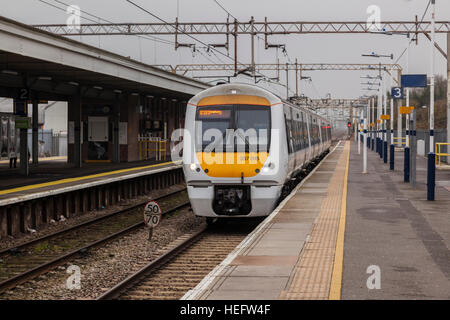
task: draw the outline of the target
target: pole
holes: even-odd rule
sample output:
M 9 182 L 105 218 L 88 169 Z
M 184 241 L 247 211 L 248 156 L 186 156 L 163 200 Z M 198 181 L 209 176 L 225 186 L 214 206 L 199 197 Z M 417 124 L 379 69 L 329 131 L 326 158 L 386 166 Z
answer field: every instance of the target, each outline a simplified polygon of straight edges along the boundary
M 361 132 L 360 127 L 361 119 L 361 108 L 359 111 L 357 123 L 357 133 L 358 131 L 357 137 L 358 149 L 358 153 L 360 156 L 361 152 L 360 148 L 361 146 Z
M 375 128 L 376 123 L 375 116 L 375 97 L 373 97 L 372 100 L 372 107 L 371 114 L 372 112 L 371 120 L 374 125 L 373 127 L 371 126 L 372 145 L 372 151 L 374 151 L 375 141 Z
M 255 77 L 255 59 L 254 36 L 254 18 L 252 15 L 250 23 L 251 25 L 251 54 L 252 72 L 252 76 Z
M 387 120 L 384 120 L 383 123 L 383 159 L 384 163 L 387 163 Z M 383 82 L 384 100 L 384 115 L 387 115 L 387 95 L 386 84 L 387 83 Z
M 405 182 L 409 183 L 410 179 L 410 152 L 409 131 L 409 115 L 408 112 L 405 116 L 405 138 L 404 159 L 404 182 Z M 407 73 L 409 73 L 409 58 L 410 42 L 408 42 L 407 53 Z M 410 107 L 409 106 L 410 103 L 409 98 L 409 88 L 406 88 L 406 106 Z
M 391 94 L 390 105 L 390 170 L 394 170 L 395 162 L 395 156 L 394 137 L 394 100 Z M 392 77 L 391 78 L 391 89 L 393 84 Z
M 447 83 L 447 140 L 445 141 L 450 142 L 450 32 L 448 33 L 447 34 Z M 450 153 L 450 146 L 447 146 L 446 153 Z M 447 160 L 447 164 L 450 164 L 450 156 L 445 159 Z
M 430 151 L 428 155 L 427 188 L 427 200 L 432 201 L 435 199 L 435 164 L 434 141 L 434 109 L 435 77 L 434 72 L 435 62 L 434 57 L 435 29 L 435 0 L 431 0 L 432 13 L 431 22 L 431 40 L 430 44 L 431 58 L 431 64 L 430 91 Z
M 397 140 L 401 142 L 400 147 L 403 144 L 401 139 L 400 139 L 402 136 L 402 116 L 400 112 L 400 108 L 402 100 L 398 100 L 397 104 L 398 104 L 397 108 L 398 106 L 397 122 L 397 136 L 399 139 Z M 401 72 L 399 69 L 398 74 L 398 83 L 401 83 Z
M 406 114 L 405 117 L 406 118 L 405 125 L 406 134 L 405 137 L 406 138 L 405 143 L 405 148 L 408 147 L 409 149 L 409 114 Z M 407 63 L 406 67 L 407 75 L 409 72 L 409 56 L 410 46 L 410 42 L 408 42 L 407 53 Z M 409 88 L 406 88 L 406 106 L 410 107 L 410 92 Z
M 377 124 L 378 130 L 378 152 L 381 159 L 382 157 L 382 147 L 381 149 L 382 143 L 382 129 L 381 120 L 379 124 Z M 378 97 L 378 103 L 377 118 L 377 122 L 381 119 L 382 109 L 382 93 L 381 88 L 380 86 Z M 380 76 L 381 80 L 382 82 L 382 78 Z
M 417 112 L 415 108 L 413 111 L 411 123 L 411 127 L 412 133 L 411 140 L 411 180 L 413 188 L 416 189 L 416 166 L 417 150 L 417 146 L 416 141 L 417 143 L 416 134 L 416 118 Z
M 237 34 L 238 28 L 238 22 L 235 18 L 234 25 L 234 69 L 235 75 L 236 75 L 238 71 L 237 69 L 238 56 L 237 58 L 238 51 L 237 46 L 238 48 L 237 42 L 238 32 Z
M 38 112 L 38 101 L 34 100 L 33 99 L 33 104 L 32 129 L 32 161 L 33 165 L 37 165 L 38 163 Z
M 296 74 L 295 72 L 296 84 L 296 97 L 298 97 L 298 64 L 297 59 L 296 57 L 295 64 L 295 70 Z
M 370 105 L 370 100 L 369 100 L 367 105 L 364 119 L 364 135 L 363 140 L 364 144 L 363 151 L 363 174 L 366 174 L 367 172 L 367 150 L 368 146 L 367 127 L 367 119 L 369 115 L 369 111 L 368 109 Z
M 289 72 L 288 63 L 286 63 L 286 92 L 287 96 L 286 94 L 286 99 L 289 99 Z
M 369 124 L 370 122 L 370 112 L 371 102 L 371 98 L 369 98 L 367 102 L 366 114 L 366 118 L 368 122 Z M 365 143 L 366 145 L 370 145 L 370 142 Z M 369 130 L 368 128 L 368 132 L 369 134 Z M 368 138 L 369 140 L 369 137 Z

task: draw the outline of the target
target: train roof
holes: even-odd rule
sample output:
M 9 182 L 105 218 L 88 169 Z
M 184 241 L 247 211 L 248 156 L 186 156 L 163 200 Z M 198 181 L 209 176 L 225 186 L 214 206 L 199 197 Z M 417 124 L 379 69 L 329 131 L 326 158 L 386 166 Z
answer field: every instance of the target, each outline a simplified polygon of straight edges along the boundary
M 255 95 L 263 97 L 268 100 L 271 105 L 282 103 L 301 110 L 308 113 L 312 114 L 317 117 L 326 122 L 329 122 L 329 120 L 318 114 L 314 111 L 302 106 L 296 104 L 282 98 L 276 94 L 271 92 L 266 89 L 253 84 L 244 83 L 240 83 L 236 82 L 236 83 L 225 84 L 221 84 L 207 89 L 199 93 L 190 99 L 188 103 L 192 105 L 198 105 L 199 101 L 207 97 L 221 95 L 227 95 L 231 93 L 236 94 L 240 93 L 246 95 Z

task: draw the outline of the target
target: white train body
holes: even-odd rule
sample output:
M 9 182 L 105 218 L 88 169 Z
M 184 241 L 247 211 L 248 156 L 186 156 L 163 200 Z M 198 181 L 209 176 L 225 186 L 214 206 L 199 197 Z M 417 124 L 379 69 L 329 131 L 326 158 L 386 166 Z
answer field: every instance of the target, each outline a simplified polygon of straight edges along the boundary
M 326 119 L 306 109 L 282 100 L 275 95 L 261 88 L 245 84 L 225 84 L 210 88 L 196 95 L 188 102 L 185 123 L 185 134 L 183 142 L 183 168 L 190 201 L 195 215 L 214 218 L 266 216 L 272 212 L 282 192 L 283 187 L 304 167 L 312 160 L 329 148 L 331 141 L 331 128 Z M 224 141 L 217 140 L 219 131 Z M 249 134 L 257 132 L 257 140 Z M 208 132 L 217 133 L 212 135 Z

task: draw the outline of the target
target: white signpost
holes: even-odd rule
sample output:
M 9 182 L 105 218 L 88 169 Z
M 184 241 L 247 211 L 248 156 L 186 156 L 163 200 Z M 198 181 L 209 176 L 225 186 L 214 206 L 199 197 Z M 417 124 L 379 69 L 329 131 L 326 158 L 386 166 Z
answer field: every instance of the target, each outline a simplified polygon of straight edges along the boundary
M 161 209 L 159 205 L 156 201 L 150 201 L 145 205 L 143 213 L 144 221 L 146 225 L 149 229 L 149 240 L 151 240 L 153 232 L 153 228 L 154 228 L 160 224 L 162 213 Z

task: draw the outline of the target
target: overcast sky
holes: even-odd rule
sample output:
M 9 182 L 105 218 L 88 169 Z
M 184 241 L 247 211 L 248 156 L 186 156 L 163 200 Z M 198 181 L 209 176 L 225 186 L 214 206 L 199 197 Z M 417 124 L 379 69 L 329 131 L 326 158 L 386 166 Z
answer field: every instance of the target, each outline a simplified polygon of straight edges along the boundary
M 218 0 L 233 16 L 242 21 L 248 21 L 252 15 L 261 22 L 267 15 L 269 21 L 366 21 L 368 17 L 366 10 L 369 5 L 378 5 L 381 9 L 381 20 L 413 21 L 416 14 L 421 18 L 429 0 L 240 0 Z M 408 41 L 405 36 L 367 35 L 346 35 L 297 35 L 270 37 L 270 43 L 286 44 L 288 55 L 292 62 L 297 58 L 303 63 L 391 63 L 390 59 L 361 58 L 362 53 L 394 54 L 394 62 L 404 50 Z M 75 39 L 151 64 L 169 64 L 173 65 L 191 63 L 232 63 L 232 59 L 216 54 L 198 53 L 194 55 L 187 47 L 174 51 L 174 46 L 132 36 L 123 36 L 103 37 L 93 37 L 75 37 Z M 227 14 L 212 0 L 133 0 L 137 3 L 165 20 L 174 21 L 178 11 L 179 21 L 194 21 L 215 22 L 225 21 Z M 334 71 L 322 72 L 314 71 L 304 75 L 312 76 L 312 82 L 302 80 L 300 88 L 301 93 L 313 98 L 325 97 L 330 92 L 333 98 L 350 98 L 357 97 L 367 92 L 362 91 L 360 83 L 368 81 L 360 78 L 370 72 L 342 72 Z M 42 0 L 65 9 L 64 3 L 78 5 L 82 10 L 113 22 L 156 22 L 157 20 L 123 0 Z M 54 23 L 66 23 L 67 14 L 38 0 L 2 0 L 0 14 L 27 24 Z M 430 73 L 429 42 L 424 36 L 419 36 L 419 46 L 411 45 L 409 73 Z M 256 41 L 256 63 L 275 63 L 277 56 L 275 49 L 264 50 L 264 41 Z M 239 62 L 250 63 L 250 41 L 248 36 L 241 36 L 239 42 Z M 436 19 L 450 21 L 450 0 L 436 0 Z M 446 59 L 437 51 L 436 56 L 436 73 L 443 75 L 446 71 Z M 224 36 L 195 36 L 207 43 L 219 43 L 225 41 Z M 276 85 L 266 85 L 266 87 L 284 97 L 286 89 Z M 437 35 L 437 41 L 442 48 L 447 48 L 445 35 Z M 406 74 L 406 54 L 399 61 Z M 291 91 L 295 90 L 293 73 L 290 79 Z M 192 39 L 180 37 L 179 42 L 192 42 Z M 281 62 L 286 62 L 286 57 L 280 51 L 279 56 Z M 429 20 L 432 14 L 429 9 L 424 20 Z M 174 37 L 164 37 L 172 42 Z M 81 17 L 93 18 L 85 14 Z M 283 71 L 281 80 L 285 82 Z

